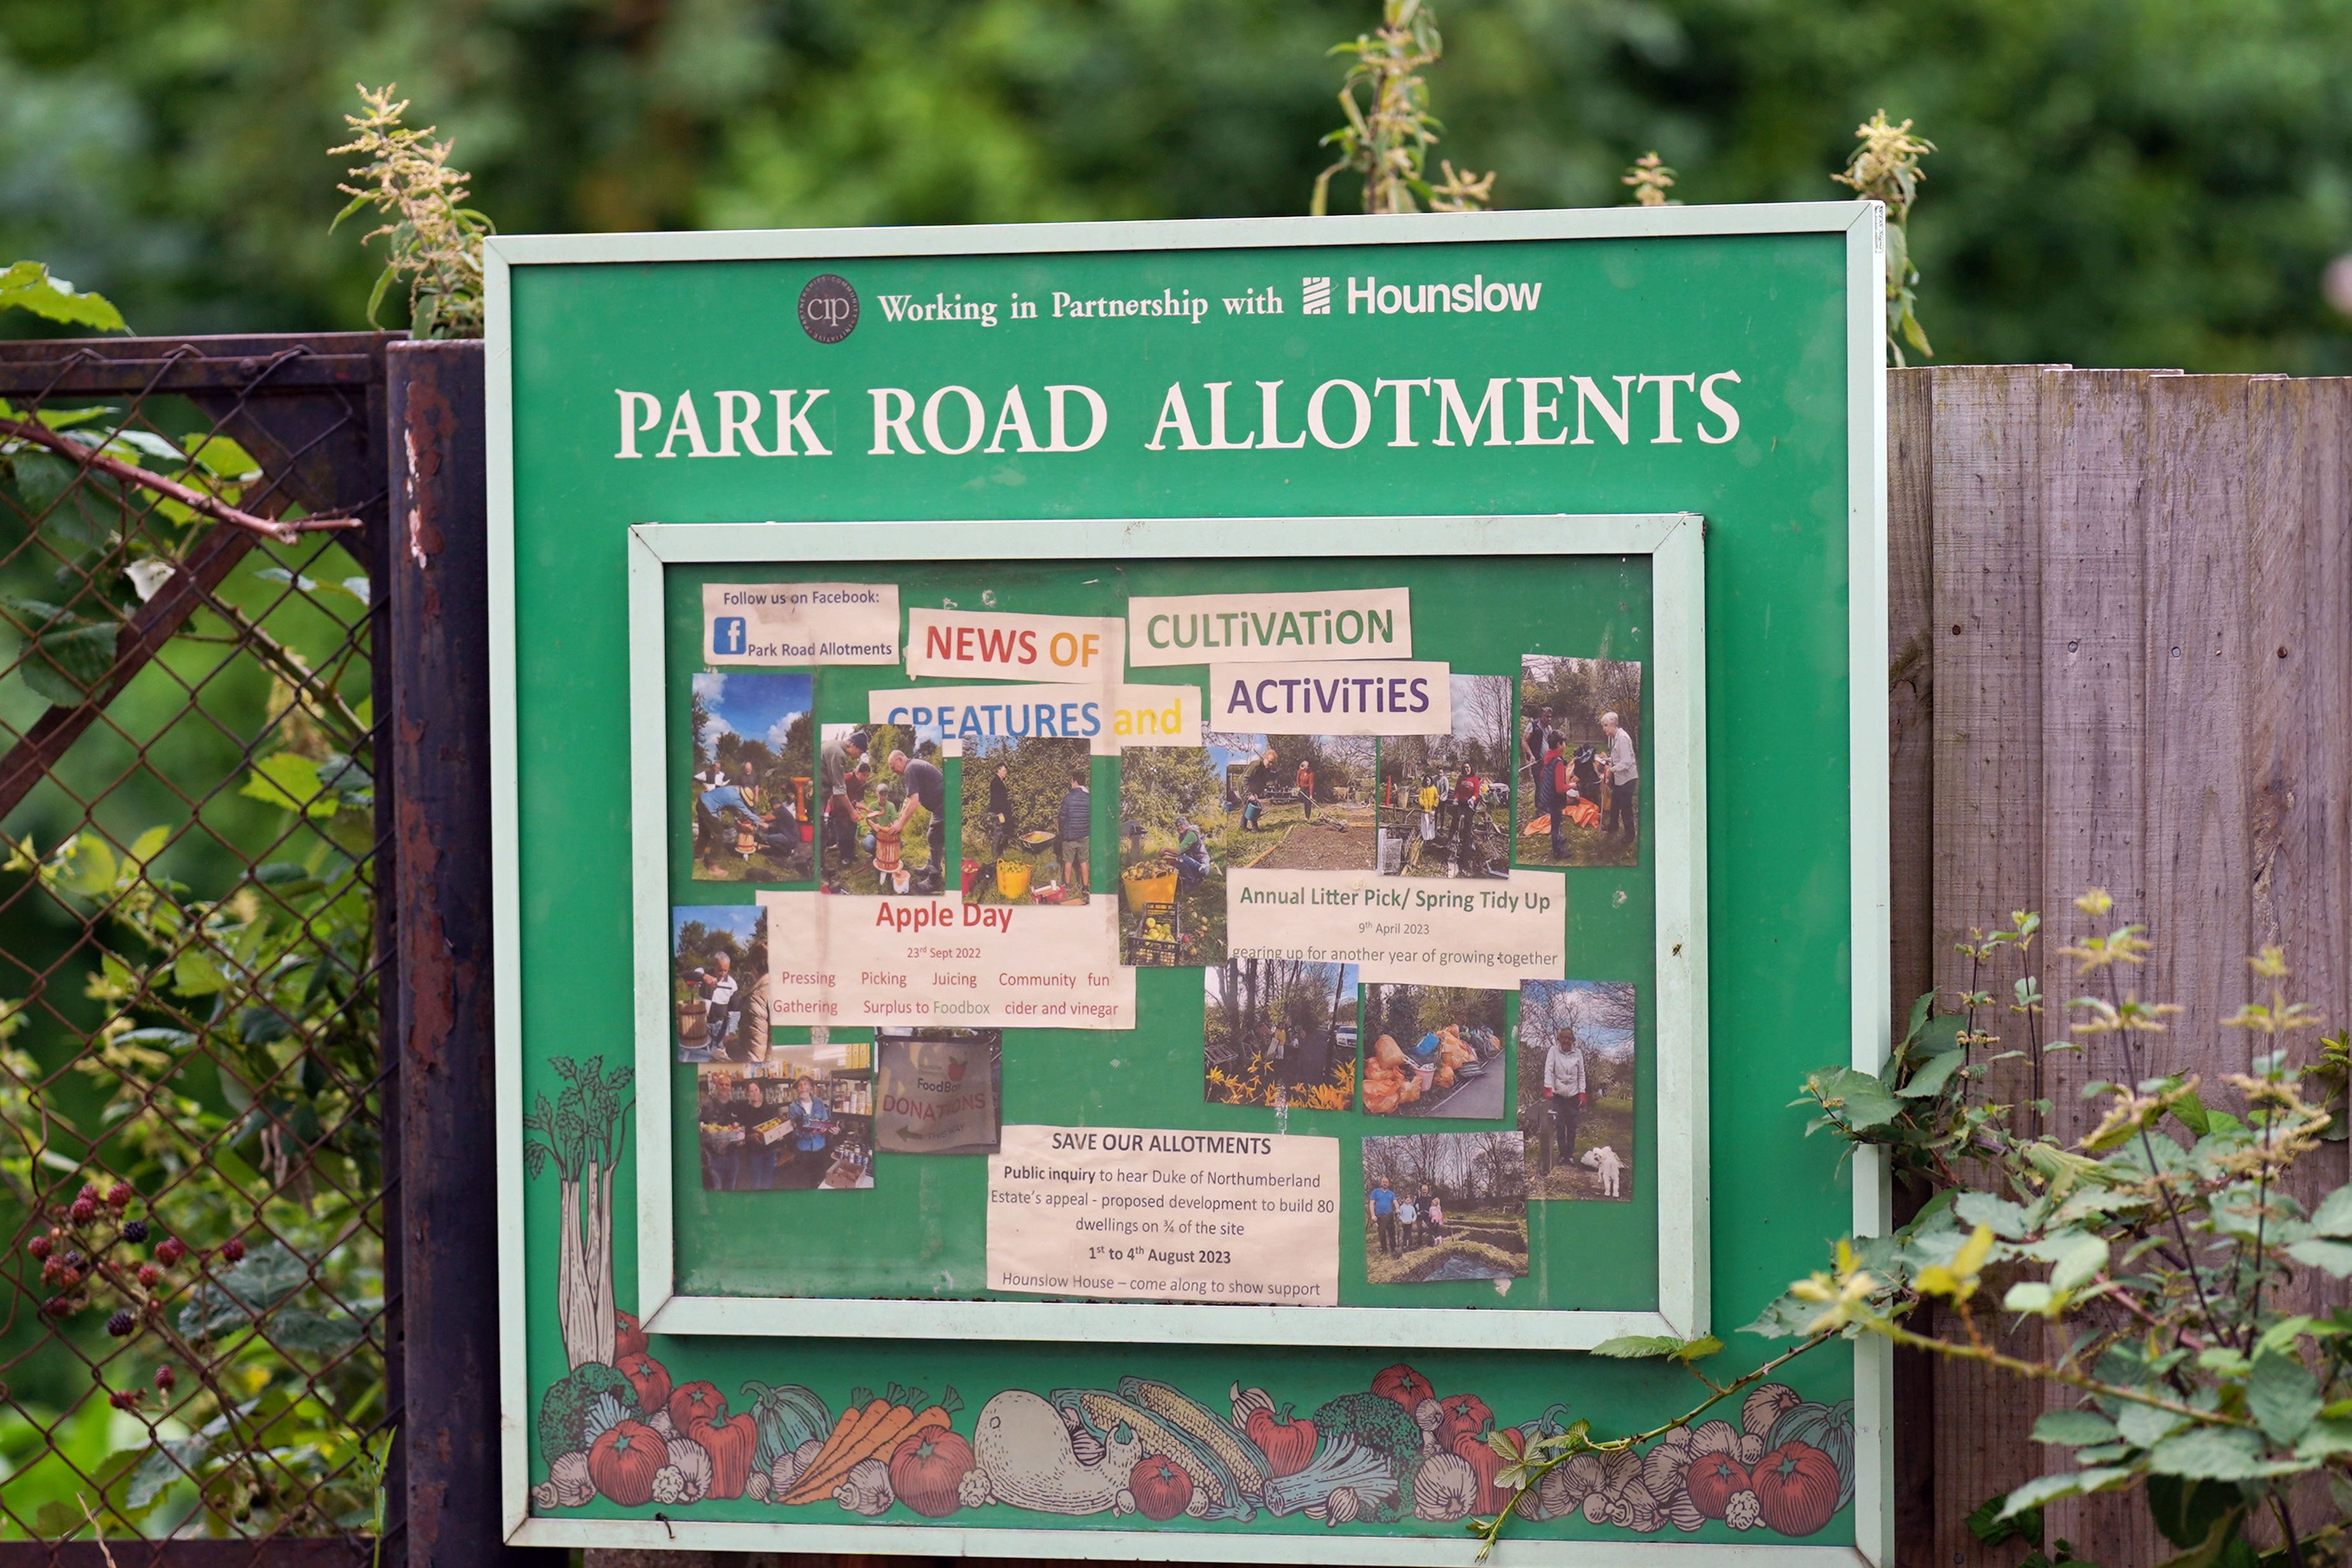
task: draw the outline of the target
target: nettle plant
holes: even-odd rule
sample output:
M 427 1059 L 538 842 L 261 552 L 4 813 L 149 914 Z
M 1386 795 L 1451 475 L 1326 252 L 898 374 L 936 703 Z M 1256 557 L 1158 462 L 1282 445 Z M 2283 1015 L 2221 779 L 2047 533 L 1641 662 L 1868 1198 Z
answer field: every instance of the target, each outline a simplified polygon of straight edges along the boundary
M 2084 993 L 2068 1001 L 2072 1040 L 2043 1044 L 2042 997 L 2028 962 L 2042 923 L 2029 913 L 1958 945 L 1972 967 L 1969 990 L 1921 998 L 1881 1071 L 1832 1067 L 1811 1074 L 1799 1102 L 1818 1113 L 1811 1129 L 1883 1152 L 1900 1185 L 1928 1195 L 1913 1219 L 1890 1236 L 1841 1241 L 1832 1267 L 1795 1283 L 1745 1332 L 1797 1343 L 1742 1379 L 1718 1385 L 1701 1370 L 1716 1342 L 1618 1341 L 1602 1353 L 1675 1358 L 1707 1385 L 1704 1410 L 1822 1344 L 1869 1336 L 2042 1385 L 2052 1397 L 2032 1435 L 2072 1462 L 1980 1507 L 1968 1522 L 1983 1542 L 2027 1546 L 2026 1568 L 2078 1561 L 2063 1540 L 2043 1550 L 2043 1506 L 2060 1499 L 2138 1489 L 2160 1532 L 2180 1551 L 2165 1568 L 2312 1568 L 2346 1562 L 2352 1500 L 2352 1311 L 2307 1308 L 2299 1272 L 2352 1278 L 2352 1187 L 2334 1186 L 2309 1207 L 2285 1189 L 2298 1165 L 2337 1132 L 2330 1113 L 2352 1052 L 2344 1035 L 2318 1039 L 2319 1014 L 2290 996 L 2284 950 L 2268 946 L 2249 961 L 2257 996 L 2220 1024 L 2244 1035 L 2243 1066 L 2213 1086 L 2175 1067 L 2184 1022 L 2172 1004 L 2144 999 L 2135 982 L 2151 950 L 2142 925 L 2115 923 L 2112 897 L 2094 888 L 2074 907 L 2102 929 L 2060 949 Z M 2050 1135 L 2053 1106 L 2041 1094 L 2045 1054 L 2078 1051 L 2108 1077 L 2084 1085 L 2101 1119 L 2074 1143 Z M 1524 1493 L 1577 1454 L 1643 1445 L 1654 1433 L 1602 1443 L 1581 1423 L 1510 1452 L 1497 1483 Z M 2032 1098 L 2003 1104 L 1988 1092 L 1995 1064 L 2022 1061 Z M 1995 1022 L 2011 1019 L 2025 1045 L 2003 1051 Z M 2035 1320 L 2043 1332 L 2002 1342 L 1998 1330 Z M 1513 1511 L 1472 1526 L 1491 1544 Z M 2005 967 L 2026 971 L 2002 993 L 1990 983 Z

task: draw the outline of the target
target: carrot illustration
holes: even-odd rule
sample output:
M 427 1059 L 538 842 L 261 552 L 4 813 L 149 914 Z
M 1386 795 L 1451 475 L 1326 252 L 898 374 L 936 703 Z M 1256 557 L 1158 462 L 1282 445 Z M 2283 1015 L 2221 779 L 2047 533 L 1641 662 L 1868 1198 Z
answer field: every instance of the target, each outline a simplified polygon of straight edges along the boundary
M 784 1500 L 789 1504 L 815 1500 L 830 1495 L 834 1488 L 860 1459 L 873 1456 L 876 1436 L 894 1414 L 912 1415 L 907 1400 L 922 1398 L 919 1391 L 907 1391 L 893 1384 L 884 1397 L 874 1399 L 858 1411 L 856 1424 L 845 1433 L 837 1433 Z

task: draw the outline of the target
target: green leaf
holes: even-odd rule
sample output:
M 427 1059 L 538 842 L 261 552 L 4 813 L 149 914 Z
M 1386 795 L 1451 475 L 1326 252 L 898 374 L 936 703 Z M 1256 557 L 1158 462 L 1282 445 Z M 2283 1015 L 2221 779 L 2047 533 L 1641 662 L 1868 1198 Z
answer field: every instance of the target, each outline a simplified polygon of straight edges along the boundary
M 2264 1350 L 2255 1356 L 2246 1387 L 2247 1409 L 2273 1444 L 2293 1446 L 2318 1416 L 2322 1402 L 2317 1385 L 2303 1363 L 2290 1350 Z
M 333 797 L 320 789 L 318 763 L 292 752 L 279 752 L 255 763 L 239 794 L 318 818 L 331 817 L 337 808 Z
M 2051 1500 L 2112 1490 L 2128 1482 L 2136 1472 L 2123 1468 L 2106 1467 L 2042 1476 L 2011 1491 L 2002 1501 L 2000 1518 L 2013 1518 Z
M 34 1524 L 36 1535 L 53 1541 L 69 1541 L 88 1527 L 88 1521 L 79 1506 L 58 1499 L 52 1499 L 42 1502 L 35 1516 Z
M 17 669 L 33 693 L 61 707 L 79 707 L 89 699 L 89 693 L 115 666 L 115 625 L 95 622 L 68 612 L 58 612 L 46 626 L 35 633 Z
M 119 864 L 110 848 L 96 832 L 85 831 L 78 835 L 61 863 L 61 882 L 68 891 L 88 897 L 95 897 L 110 891 L 118 880 Z
M 1939 1093 L 1953 1075 L 1964 1063 L 1964 1058 L 1958 1053 L 1946 1053 L 1931 1057 L 1902 1084 L 1895 1093 L 1906 1099 L 1927 1098 Z
M 248 483 L 262 476 L 262 464 L 238 443 L 225 435 L 215 434 L 187 438 L 186 456 L 216 478 L 239 483 Z
M 226 978 L 220 967 L 207 951 L 201 947 L 192 946 L 182 952 L 174 961 L 172 969 L 173 988 L 179 994 L 191 997 L 218 994 L 226 986 Z
M 1966 1019 L 1960 1013 L 1949 1013 L 1930 1018 L 1917 1030 L 1916 1054 L 1931 1058 L 1964 1053 L 1960 1037 Z
M 201 1474 L 199 1467 L 209 1454 L 211 1439 L 201 1433 L 183 1439 L 163 1441 L 146 1454 L 131 1475 L 124 1500 L 131 1510 L 146 1509 L 173 1483 L 185 1479 L 192 1474 Z
M 1683 1342 L 1672 1336 L 1618 1336 L 1602 1342 L 1592 1348 L 1590 1354 L 1599 1356 L 1622 1359 L 1660 1358 L 1671 1356 L 1680 1350 Z
M 1996 1236 L 2008 1240 L 2022 1240 L 2029 1233 L 2031 1228 L 2022 1207 L 1990 1193 L 1971 1191 L 1963 1193 L 1954 1201 L 1953 1209 L 1961 1220 L 1972 1227 L 1980 1224 L 1990 1227 Z
M 2040 1508 L 2028 1508 L 2010 1516 L 2000 1512 L 2006 1498 L 1996 1496 L 1981 1503 L 1966 1517 L 1965 1524 L 1979 1542 L 1988 1546 L 1999 1546 L 2013 1539 L 2025 1541 L 2038 1547 L 2043 1537 L 2044 1522 Z
M 2123 1438 L 2142 1448 L 2151 1448 L 2180 1428 L 2188 1419 L 2184 1416 L 2141 1403 L 2122 1401 L 2116 1416 L 2116 1427 Z
M 1719 1353 L 1724 1348 L 1723 1342 L 1712 1335 L 1703 1335 L 1681 1343 L 1671 1354 L 1672 1359 L 1687 1364 Z
M 2296 1443 L 2294 1451 L 2297 1459 L 2318 1459 L 2337 1454 L 2352 1452 L 2352 1421 L 2321 1416 L 2306 1427 Z
M 2147 1488 L 2149 1511 L 2160 1532 L 2174 1545 L 2186 1548 L 2200 1545 L 2210 1535 L 2215 1524 L 2242 1505 L 2242 1498 L 2235 1487 L 2207 1481 L 2185 1481 L 2168 1475 L 2150 1476 Z
M 1924 1026 L 1932 1015 L 1933 1007 L 1938 993 L 1931 991 L 1919 996 L 1912 1005 L 1903 1043 L 1908 1045 L 1918 1038 Z
M 2117 1437 L 2116 1427 L 2093 1411 L 2081 1409 L 2059 1409 L 2045 1412 L 2038 1420 L 2032 1431 L 2033 1440 L 2041 1443 L 2076 1447 L 2111 1442 Z
M 203 1285 L 178 1318 L 182 1333 L 199 1338 L 246 1328 L 302 1288 L 309 1281 L 309 1272 L 303 1262 L 279 1243 L 270 1242 L 259 1247 L 215 1282 Z
M 2147 1461 L 2153 1472 L 2200 1479 L 2241 1480 L 2289 1472 L 2303 1468 L 2292 1463 L 2278 1465 L 2264 1461 L 2259 1436 L 2247 1430 L 2202 1427 L 2168 1437 L 2152 1447 Z
M 290 1307 L 280 1310 L 271 1320 L 267 1332 L 270 1342 L 282 1349 L 302 1352 L 324 1357 L 337 1355 L 360 1341 L 361 1331 L 357 1323 L 345 1314 L 323 1312 L 302 1307 Z
M 1814 1071 L 1806 1081 L 1807 1092 L 1827 1110 L 1837 1113 L 1847 1124 L 1859 1132 L 1880 1126 L 1893 1120 L 1901 1110 L 1897 1101 L 1875 1077 L 1849 1066 Z
M 282 567 L 271 566 L 259 569 L 254 574 L 257 579 L 292 586 L 306 593 L 316 591 L 320 586 L 319 582 Z
M 2300 1262 L 2320 1269 L 2337 1280 L 2352 1275 L 2352 1242 L 2313 1238 L 2295 1242 L 2284 1249 L 2288 1255 Z
M 67 280 L 51 277 L 44 264 L 30 260 L 16 262 L 0 273 L 0 308 L 17 308 L 49 320 L 93 328 L 102 331 L 129 331 L 127 325 L 118 309 L 100 294 L 76 291 Z
M 2328 1193 L 2310 1218 L 2309 1223 L 2314 1235 L 2334 1238 L 2352 1238 L 2352 1186 L 2341 1186 Z
M 2048 1281 L 2053 1291 L 2071 1291 L 2092 1281 L 2108 1264 L 2109 1246 L 2105 1238 L 2091 1232 L 2075 1232 L 2052 1240 L 2051 1249 L 2057 1254 Z
M 2222 1568 L 2226 1564 L 2232 1568 L 2242 1563 L 2252 1568 L 2253 1555 L 2245 1550 L 2240 1531 L 2246 1511 L 2242 1503 L 2215 1520 L 2203 1541 L 2160 1564 L 2157 1568 Z

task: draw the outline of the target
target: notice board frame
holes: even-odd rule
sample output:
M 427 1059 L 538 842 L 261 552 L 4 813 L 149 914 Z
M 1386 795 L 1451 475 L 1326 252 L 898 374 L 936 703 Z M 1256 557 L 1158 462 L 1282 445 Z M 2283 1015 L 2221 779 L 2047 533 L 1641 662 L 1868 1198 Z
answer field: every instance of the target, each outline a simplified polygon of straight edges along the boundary
M 1707 1145 L 1705 589 L 1702 518 L 1687 514 L 1162 518 L 1119 521 L 1115 549 L 1073 545 L 1095 528 L 1063 519 L 958 523 L 826 522 L 642 524 L 630 528 L 629 613 L 635 1065 L 641 1128 L 637 1142 L 638 1303 L 649 1333 L 1047 1341 L 1131 1340 L 1168 1343 L 1382 1346 L 1462 1330 L 1462 1308 L 1312 1307 L 1177 1302 L 929 1300 L 684 1295 L 676 1291 L 667 922 L 673 897 L 667 861 L 667 674 L 664 653 L 664 568 L 672 563 L 734 562 L 754 576 L 778 562 L 820 570 L 845 563 L 1564 556 L 1646 557 L 1651 563 L 1654 704 L 1646 707 L 1654 787 L 1658 1308 L 1651 1311 L 1570 1310 L 1476 1313 L 1482 1348 L 1580 1352 L 1622 1334 L 1697 1336 L 1710 1332 Z
M 1882 686 L 1887 654 L 1887 417 L 1884 345 L 1885 209 L 1877 202 L 1827 201 L 1763 204 L 1418 215 L 490 237 L 485 246 L 492 883 L 495 964 L 510 977 L 520 956 L 524 906 L 519 880 L 513 268 L 708 262 L 1434 245 L 1451 241 L 1628 240 L 1815 234 L 1837 237 L 1844 255 L 1845 530 L 1847 634 L 1849 1062 L 1874 1073 L 1891 1046 L 1888 724 Z M 530 1497 L 530 1383 L 526 1361 L 522 1021 L 520 987 L 497 988 L 497 1201 L 499 1218 L 501 1483 L 507 1538 L 514 1545 L 735 1551 L 773 1550 L 1249 1563 L 1271 1560 L 1470 1565 L 1475 1542 L 1421 1536 L 1303 1536 L 1231 1532 L 981 1528 L 906 1529 L 681 1519 L 655 1521 L 533 1515 Z M 1771 1563 L 1795 1568 L 1892 1564 L 1895 1531 L 1891 1352 L 1875 1340 L 1853 1346 L 1855 1472 L 1853 1544 L 1505 1538 L 1489 1559 L 1502 1568 L 1614 1568 L 1633 1552 L 1689 1563 Z M 1892 1223 L 1886 1162 L 1867 1147 L 1851 1155 L 1850 1226 L 1856 1236 L 1884 1235 Z

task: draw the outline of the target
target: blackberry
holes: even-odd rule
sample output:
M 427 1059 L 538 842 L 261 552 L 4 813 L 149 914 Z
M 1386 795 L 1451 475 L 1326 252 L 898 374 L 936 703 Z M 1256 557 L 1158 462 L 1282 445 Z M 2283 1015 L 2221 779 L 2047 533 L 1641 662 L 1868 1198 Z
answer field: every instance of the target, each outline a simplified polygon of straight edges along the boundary
M 70 1206 L 68 1215 L 75 1225 L 86 1225 L 95 1218 L 98 1205 L 93 1198 L 85 1197 L 77 1198 Z
M 247 1249 L 241 1239 L 232 1238 L 224 1242 L 219 1249 L 221 1256 L 232 1264 L 241 1261 L 246 1255 Z
M 27 1253 L 37 1260 L 45 1260 L 50 1256 L 54 1249 L 54 1242 L 47 1235 L 37 1235 L 27 1242 Z
M 135 1195 L 131 1186 L 127 1182 L 117 1180 L 105 1195 L 105 1201 L 111 1207 L 119 1210 L 127 1206 Z
M 148 1223 L 142 1219 L 131 1219 L 124 1223 L 121 1229 L 122 1239 L 132 1243 L 142 1243 L 148 1236 Z
M 126 1337 L 132 1333 L 136 1325 L 136 1320 L 132 1312 L 126 1309 L 116 1311 L 109 1319 L 106 1327 L 109 1335 L 119 1338 Z

